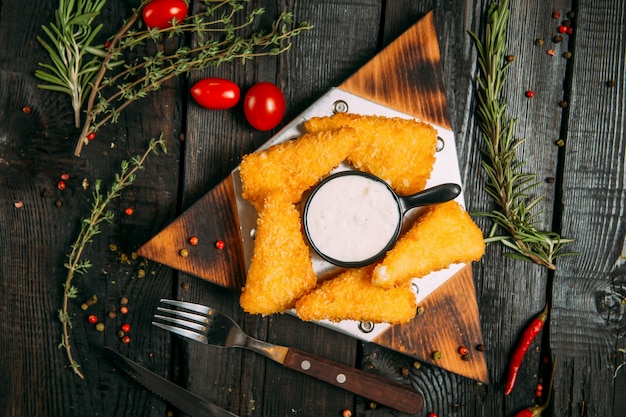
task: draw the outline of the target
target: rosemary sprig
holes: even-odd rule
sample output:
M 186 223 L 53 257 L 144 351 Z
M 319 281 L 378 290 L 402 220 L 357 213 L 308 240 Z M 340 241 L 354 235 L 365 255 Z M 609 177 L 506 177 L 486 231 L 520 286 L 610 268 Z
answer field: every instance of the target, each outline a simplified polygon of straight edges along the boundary
M 72 324 L 69 312 L 69 300 L 78 297 L 78 288 L 72 284 L 73 280 L 77 274 L 85 274 L 92 265 L 89 260 L 81 258 L 87 243 L 91 242 L 95 235 L 100 233 L 100 225 L 104 222 L 111 223 L 114 217 L 114 212 L 107 210 L 107 206 L 116 198 L 120 196 L 121 192 L 135 181 L 137 171 L 143 169 L 145 161 L 150 153 L 158 154 L 158 146 L 163 153 L 167 152 L 164 140 L 160 138 L 151 140 L 145 153 L 121 162 L 121 171 L 115 175 L 114 181 L 104 196 L 100 191 L 101 187 L 101 181 L 97 180 L 94 187 L 92 207 L 90 215 L 82 220 L 80 232 L 77 238 L 71 247 L 71 251 L 67 257 L 67 261 L 63 266 L 68 270 L 63 287 L 64 291 L 62 308 L 58 312 L 58 317 L 62 324 L 62 335 L 59 347 L 65 349 L 71 368 L 79 377 L 84 378 L 84 374 L 81 372 L 79 363 L 74 359 L 70 342 L 70 331 Z
M 500 3 L 492 3 L 488 10 L 484 41 L 480 40 L 476 34 L 470 32 L 478 51 L 478 64 L 481 72 L 477 78 L 477 123 L 482 132 L 485 147 L 484 152 L 486 159 L 481 163 L 489 179 L 484 190 L 496 201 L 497 209 L 487 212 L 476 213 L 490 218 L 494 223 L 485 242 L 500 242 L 512 251 L 504 254 L 509 257 L 537 263 L 553 270 L 557 268 L 554 262 L 557 257 L 573 254 L 561 251 L 564 244 L 574 240 L 560 237 L 558 233 L 538 230 L 535 226 L 535 216 L 531 211 L 545 196 L 541 196 L 530 199 L 528 192 L 538 185 L 535 174 L 521 172 L 524 162 L 517 159 L 516 152 L 524 140 L 516 140 L 514 136 L 514 121 L 506 118 L 506 104 L 501 97 L 506 78 L 505 72 L 509 64 L 504 62 L 507 49 L 507 39 L 506 30 L 510 13 L 508 0 L 504 0 Z M 506 234 L 497 235 L 498 230 L 504 230 Z
M 38 85 L 39 88 L 62 92 L 70 95 L 74 112 L 75 124 L 77 128 L 81 126 L 81 109 L 89 92 L 91 87 L 90 83 L 100 66 L 100 60 L 105 56 L 104 45 L 93 45 L 94 39 L 102 28 L 102 23 L 92 28 L 93 21 L 99 14 L 107 0 L 60 0 L 58 8 L 55 12 L 55 21 L 48 26 L 41 26 L 47 36 L 48 42 L 38 35 L 38 40 L 47 51 L 53 63 L 39 63 L 40 69 L 35 71 L 36 76 L 47 83 Z
M 286 12 L 281 13 L 266 32 L 260 31 L 244 36 L 238 34 L 252 27 L 258 17 L 266 11 L 260 7 L 246 14 L 244 5 L 250 0 L 202 0 L 204 9 L 166 29 L 142 29 L 140 16 L 143 8 L 148 1 L 144 0 L 124 25 L 110 40 L 99 70 L 93 81 L 93 88 L 87 102 L 86 111 L 87 115 L 74 152 L 79 157 L 83 147 L 103 124 L 117 122 L 121 111 L 136 100 L 146 97 L 151 92 L 159 89 L 161 84 L 174 77 L 236 60 L 246 61 L 257 57 L 282 54 L 291 48 L 288 40 L 313 27 L 303 22 L 293 28 L 293 14 Z M 154 48 L 157 52 L 150 56 L 145 56 L 138 63 L 129 52 L 148 43 L 157 43 L 166 39 L 192 34 L 197 41 L 193 47 L 184 45 L 171 52 L 165 51 L 163 47 Z M 118 64 L 121 70 L 112 72 Z

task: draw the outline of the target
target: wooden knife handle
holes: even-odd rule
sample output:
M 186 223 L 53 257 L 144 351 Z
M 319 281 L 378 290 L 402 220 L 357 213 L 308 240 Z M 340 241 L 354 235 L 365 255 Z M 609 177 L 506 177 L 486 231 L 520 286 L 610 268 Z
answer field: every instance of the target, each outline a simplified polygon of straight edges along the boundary
M 408 386 L 359 369 L 348 366 L 290 347 L 283 365 L 289 368 L 317 378 L 378 403 L 408 414 L 417 414 L 423 407 L 424 403 L 422 395 L 417 391 Z

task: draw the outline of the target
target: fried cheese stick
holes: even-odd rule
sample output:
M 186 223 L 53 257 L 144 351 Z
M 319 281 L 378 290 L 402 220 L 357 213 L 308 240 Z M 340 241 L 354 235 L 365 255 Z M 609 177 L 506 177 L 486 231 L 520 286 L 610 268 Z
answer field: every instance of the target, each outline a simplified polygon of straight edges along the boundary
M 314 117 L 304 123 L 305 130 L 312 133 L 348 126 L 356 130 L 359 141 L 359 145 L 349 154 L 348 159 L 355 168 L 368 172 L 381 178 L 385 181 L 398 193 L 402 195 L 412 194 L 424 189 L 434 167 L 437 136 L 437 130 L 429 124 L 413 120 L 395 117 L 367 116 L 345 113 L 338 113 L 328 117 Z
M 316 286 L 317 280 L 312 265 L 309 253 L 309 249 L 305 242 L 301 229 L 300 213 L 284 194 L 275 193 L 267 196 L 261 209 L 259 215 L 254 249 L 245 285 L 240 298 L 240 305 L 247 313 L 267 315 L 284 312 L 294 306 L 296 300 Z
M 380 322 L 395 324 L 407 323 L 416 315 L 416 301 L 414 293 L 410 290 L 410 284 L 390 289 L 383 289 L 372 284 L 371 277 L 373 266 L 354 269 L 349 269 L 332 278 L 321 283 L 316 289 L 300 298 L 296 303 L 296 314 L 305 321 L 326 319 L 332 321 L 350 320 Z
M 380 264 L 374 268 L 372 280 L 373 284 L 382 288 L 391 288 L 404 285 L 413 278 L 420 278 L 434 271 L 441 270 L 455 263 L 477 261 L 484 255 L 485 245 L 482 232 L 472 220 L 466 211 L 455 201 L 430 206 L 423 213 L 385 256 Z
M 254 205 L 258 210 L 267 195 L 277 192 L 284 193 L 292 204 L 300 201 L 304 192 L 310 188 L 347 158 L 348 154 L 357 146 L 358 140 L 355 130 L 351 128 L 341 128 L 333 130 L 326 130 L 304 135 L 296 139 L 275 145 L 267 149 L 244 156 L 240 165 L 240 172 L 242 183 L 242 196 Z

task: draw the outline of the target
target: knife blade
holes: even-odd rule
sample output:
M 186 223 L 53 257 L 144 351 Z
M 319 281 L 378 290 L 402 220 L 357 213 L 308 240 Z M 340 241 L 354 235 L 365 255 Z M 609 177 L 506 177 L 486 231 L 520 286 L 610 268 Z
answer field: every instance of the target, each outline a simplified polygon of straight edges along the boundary
M 106 351 L 119 367 L 130 376 L 142 385 L 180 410 L 189 415 L 195 417 L 238 417 L 238 416 L 208 401 L 151 371 L 108 347 L 104 347 Z

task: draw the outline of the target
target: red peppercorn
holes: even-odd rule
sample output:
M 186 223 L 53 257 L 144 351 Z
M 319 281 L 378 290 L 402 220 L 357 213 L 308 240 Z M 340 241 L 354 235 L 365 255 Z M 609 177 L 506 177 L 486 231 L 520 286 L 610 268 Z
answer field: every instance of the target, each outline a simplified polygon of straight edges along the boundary
M 96 139 L 95 138 L 96 136 L 94 132 L 89 132 L 87 135 L 87 139 L 90 140 Z
M 120 313 L 125 314 L 127 314 L 129 310 L 127 306 L 123 305 L 124 306 L 120 307 Z
M 215 244 L 216 248 L 220 250 L 224 249 L 225 245 L 225 242 L 221 240 L 218 240 Z
M 552 14 L 552 18 L 556 19 L 560 18 L 561 14 L 559 12 L 555 10 Z
M 107 40 L 105 43 L 105 47 L 106 49 L 110 49 L 112 45 L 112 43 L 111 42 Z
M 189 243 L 194 246 L 198 244 L 199 243 L 199 239 L 195 236 L 193 236 L 189 238 Z
M 432 412 L 428 414 L 427 417 L 438 417 L 438 415 L 436 413 Z
M 129 207 L 125 209 L 125 214 L 128 216 L 132 216 L 134 212 L 133 208 L 131 207 Z
M 94 314 L 88 316 L 88 322 L 91 324 L 95 324 L 99 321 L 98 320 L 97 316 L 93 315 Z
M 574 28 L 572 27 L 567 27 L 565 34 L 566 32 L 568 35 L 572 35 L 574 31 Z
M 62 173 L 60 177 L 61 179 L 65 181 L 69 180 L 69 174 L 66 173 Z
M 532 90 L 530 90 L 525 92 L 525 96 L 528 98 L 533 98 L 535 94 Z
M 131 340 L 130 336 L 126 335 L 122 337 L 122 342 L 126 344 L 130 343 Z
M 559 33 L 566 33 L 567 29 L 568 28 L 564 25 L 560 25 L 557 29 Z
M 64 190 L 66 187 L 66 185 L 64 181 L 59 181 L 57 185 L 57 186 L 59 190 Z
M 23 113 L 28 114 L 31 112 L 31 107 L 29 106 L 24 106 L 22 109 Z
M 463 356 L 467 355 L 469 352 L 468 348 L 464 346 L 460 346 L 458 350 L 459 354 Z
M 121 326 L 121 330 L 126 333 L 130 332 L 131 327 L 130 326 L 129 324 L 124 324 Z

